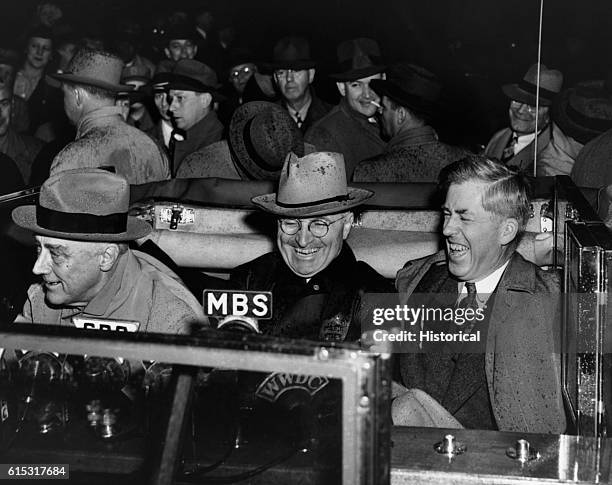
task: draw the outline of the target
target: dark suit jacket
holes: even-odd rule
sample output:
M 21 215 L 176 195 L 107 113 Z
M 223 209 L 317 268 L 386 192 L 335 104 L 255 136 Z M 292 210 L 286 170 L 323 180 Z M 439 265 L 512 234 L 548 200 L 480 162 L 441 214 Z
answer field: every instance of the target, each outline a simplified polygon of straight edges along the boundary
M 317 97 L 312 88 L 310 88 L 312 99 L 311 104 L 309 108 L 305 119 L 300 128 L 303 134 L 316 122 L 322 118 L 332 109 L 332 105 L 324 101 Z M 282 101 L 279 102 L 283 107 L 287 108 L 286 104 Z
M 515 252 L 497 287 L 491 308 L 485 350 L 485 372 L 489 397 L 497 427 L 503 431 L 554 433 L 563 433 L 566 425 L 561 393 L 559 344 L 561 315 L 560 282 L 558 274 L 545 272 Z M 400 357 L 400 371 L 403 382 L 410 388 L 425 382 L 429 391 L 450 411 L 461 407 L 462 400 L 469 395 L 469 380 L 456 371 L 452 354 L 410 353 Z M 398 273 L 396 285 L 400 293 L 400 301 L 405 302 L 422 280 L 431 288 L 436 286 L 458 289 L 456 283 L 445 269 L 446 262 L 442 252 L 430 257 L 410 263 Z M 445 286 L 450 279 L 451 286 Z

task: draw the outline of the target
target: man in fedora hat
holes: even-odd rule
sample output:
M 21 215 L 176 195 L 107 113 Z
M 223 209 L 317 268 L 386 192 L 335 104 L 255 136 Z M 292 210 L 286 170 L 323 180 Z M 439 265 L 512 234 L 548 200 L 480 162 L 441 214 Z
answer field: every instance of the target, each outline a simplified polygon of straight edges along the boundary
M 291 36 L 280 39 L 275 46 L 273 52 L 273 61 L 271 66 L 274 71 L 274 78 L 281 95 L 281 103 L 287 110 L 300 129 L 303 133 L 330 110 L 331 106 L 317 97 L 311 85 L 314 80 L 316 62 L 311 59 L 309 42 L 304 38 Z
M 375 79 L 383 79 L 385 67 L 382 62 L 379 46 L 373 39 L 358 38 L 340 43 L 337 49 L 338 65 L 335 73 L 330 76 L 336 80 L 336 84 L 342 98 L 339 104 L 313 126 L 306 134 L 306 141 L 314 145 L 317 150 L 325 150 L 342 153 L 345 158 L 347 177 L 351 179 L 355 167 L 361 161 L 381 153 L 385 147 L 375 115 L 378 108 L 380 99 L 370 87 L 370 82 Z
M 388 69 L 386 80 L 374 79 L 370 84 L 372 88 L 381 98 L 381 115 L 383 133 L 390 139 L 383 153 L 360 163 L 353 173 L 353 182 L 436 182 L 441 169 L 445 166 L 466 156 L 467 152 L 460 148 L 453 147 L 439 141 L 436 133 L 431 124 L 439 109 L 440 84 L 434 75 L 422 67 L 407 63 L 398 63 Z
M 201 306 L 174 273 L 154 258 L 128 247 L 128 242 L 145 236 L 152 230 L 146 222 L 128 215 L 129 185 L 123 177 L 100 169 L 85 168 L 64 171 L 52 176 L 42 185 L 38 204 L 16 207 L 12 214 L 15 223 L 35 234 L 38 255 L 32 271 L 43 280 L 31 286 L 21 315 L 16 318 L 15 323 L 36 323 L 68 326 L 79 325 L 78 319 L 88 327 L 98 328 L 95 319 L 111 319 L 124 321 L 123 330 L 131 331 L 171 333 L 188 333 L 192 324 L 205 324 Z
M 230 123 L 228 140 L 222 140 L 207 146 L 186 157 L 176 174 L 176 178 L 196 178 L 217 177 L 229 179 L 260 180 L 278 180 L 287 153 L 292 152 L 299 156 L 314 151 L 314 147 L 304 143 L 302 134 L 287 111 L 277 104 L 264 101 L 253 101 L 240 106 L 235 112 Z
M 241 289 L 273 292 L 273 319 L 259 322 L 261 331 L 270 335 L 326 341 L 355 341 L 361 337 L 360 311 L 364 292 L 388 292 L 388 282 L 366 263 L 358 261 L 345 241 L 350 233 L 353 220 L 352 210 L 365 202 L 373 193 L 367 190 L 347 187 L 343 156 L 337 153 L 315 152 L 300 158 L 293 154 L 288 155 L 282 170 L 277 192 L 252 198 L 254 204 L 277 218 L 277 251 L 262 256 L 233 270 L 231 280 L 234 286 Z
M 61 82 L 64 95 L 64 110 L 69 120 L 77 128 L 76 139 L 57 154 L 52 163 L 50 171 L 51 175 L 67 169 L 89 167 L 111 166 L 131 184 L 139 184 L 164 180 L 170 177 L 168 160 L 162 148 L 146 134 L 126 123 L 121 116 L 121 108 L 115 106 L 115 99 L 118 92 L 130 90 L 131 87 L 119 83 L 123 67 L 122 60 L 108 52 L 82 49 L 76 53 L 69 66 L 67 72 L 52 76 Z
M 511 100 L 509 108 L 510 127 L 501 130 L 493 135 L 486 148 L 484 154 L 488 157 L 497 159 L 524 172 L 532 174 L 533 170 L 536 133 L 536 119 L 537 121 L 537 175 L 551 175 L 550 170 L 544 170 L 545 166 L 550 165 L 560 167 L 572 165 L 577 153 L 563 132 L 550 118 L 550 108 L 562 88 L 563 76 L 560 71 L 549 69 L 544 65 L 540 65 L 539 89 L 538 87 L 537 64 L 533 64 L 519 83 L 509 84 L 502 87 L 504 93 Z M 536 96 L 539 92 L 539 105 L 536 114 Z M 559 167 L 557 173 L 562 173 Z
M 166 43 L 164 50 L 166 57 L 171 63 L 175 63 L 182 59 L 194 59 L 198 51 L 198 48 L 196 40 L 197 36 L 194 26 L 188 23 L 182 22 L 170 25 L 167 29 L 164 36 Z
M 170 151 L 172 160 L 172 173 L 176 174 L 182 162 L 186 156 L 210 144 L 222 140 L 224 129 L 215 112 L 213 102 L 217 99 L 219 86 L 216 73 L 207 65 L 195 60 L 184 59 L 177 62 L 173 70 L 167 87 L 169 94 L 169 109 L 176 132 L 171 139 Z

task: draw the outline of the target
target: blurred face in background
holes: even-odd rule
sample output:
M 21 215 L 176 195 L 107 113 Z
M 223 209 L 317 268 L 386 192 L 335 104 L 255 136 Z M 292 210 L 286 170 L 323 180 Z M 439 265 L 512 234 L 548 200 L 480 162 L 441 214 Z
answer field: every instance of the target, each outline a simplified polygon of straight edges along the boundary
M 5 86 L 0 86 L 0 137 L 5 136 L 8 131 L 10 124 L 11 113 L 12 105 L 12 90 Z
M 44 69 L 50 61 L 52 52 L 52 40 L 38 37 L 33 37 L 29 39 L 26 49 L 26 63 L 36 69 Z
M 193 59 L 197 53 L 197 46 L 192 40 L 188 39 L 173 39 L 168 42 L 168 47 L 164 49 L 167 57 L 173 61 L 177 62 L 182 59 Z
M 340 93 L 346 100 L 350 107 L 355 111 L 367 117 L 372 117 L 377 111 L 378 107 L 370 102 L 373 101 L 380 103 L 380 98 L 369 86 L 370 81 L 374 79 L 384 79 L 383 73 L 379 73 L 368 77 L 348 82 L 338 82 L 337 86 Z
M 74 56 L 76 52 L 77 48 L 75 43 L 69 42 L 65 42 L 59 46 L 57 50 L 58 60 L 58 69 L 64 71 Z
M 509 113 L 509 117 L 512 130 L 519 134 L 529 134 L 535 132 L 536 116 L 536 109 L 535 107 L 513 99 L 510 104 Z M 539 107 L 537 116 L 538 120 L 538 130 L 545 128 L 549 122 L 549 107 Z
M 169 110 L 168 92 L 163 91 L 159 92 L 154 92 L 154 102 L 157 109 L 162 119 L 166 121 L 170 121 L 171 117 Z
M 247 83 L 252 76 L 257 70 L 257 67 L 252 63 L 245 63 L 234 66 L 230 71 L 229 80 L 235 90 L 238 94 L 242 95 Z

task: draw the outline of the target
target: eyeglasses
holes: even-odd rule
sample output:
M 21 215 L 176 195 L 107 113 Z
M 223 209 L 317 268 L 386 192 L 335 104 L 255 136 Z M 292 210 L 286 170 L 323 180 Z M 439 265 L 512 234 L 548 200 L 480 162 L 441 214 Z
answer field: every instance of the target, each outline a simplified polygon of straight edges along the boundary
M 536 107 L 514 100 L 512 100 L 510 104 L 511 108 L 514 109 L 518 110 L 522 108 L 524 106 L 527 111 L 532 114 L 536 112 Z
M 315 219 L 309 222 L 308 227 L 309 232 L 315 237 L 322 238 L 328 234 L 329 228 L 331 225 L 339 221 L 344 220 L 344 216 L 331 222 L 321 219 Z M 280 227 L 282 232 L 288 235 L 296 235 L 302 228 L 302 222 L 297 219 L 280 219 Z
M 243 68 L 233 70 L 230 74 L 230 78 L 237 78 L 244 74 L 247 74 L 252 71 L 251 67 L 247 66 L 241 67 Z

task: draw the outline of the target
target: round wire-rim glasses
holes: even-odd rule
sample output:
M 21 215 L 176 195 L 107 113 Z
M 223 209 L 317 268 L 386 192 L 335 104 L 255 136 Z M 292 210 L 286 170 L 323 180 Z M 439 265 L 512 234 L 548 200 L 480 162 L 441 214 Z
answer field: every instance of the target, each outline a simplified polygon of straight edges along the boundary
M 344 220 L 344 216 L 333 221 L 327 221 L 323 219 L 314 219 L 309 222 L 307 228 L 312 235 L 319 238 L 323 238 L 328 234 L 330 226 L 339 221 Z M 280 219 L 279 224 L 282 232 L 288 235 L 296 235 L 302 228 L 302 222 L 298 219 Z

